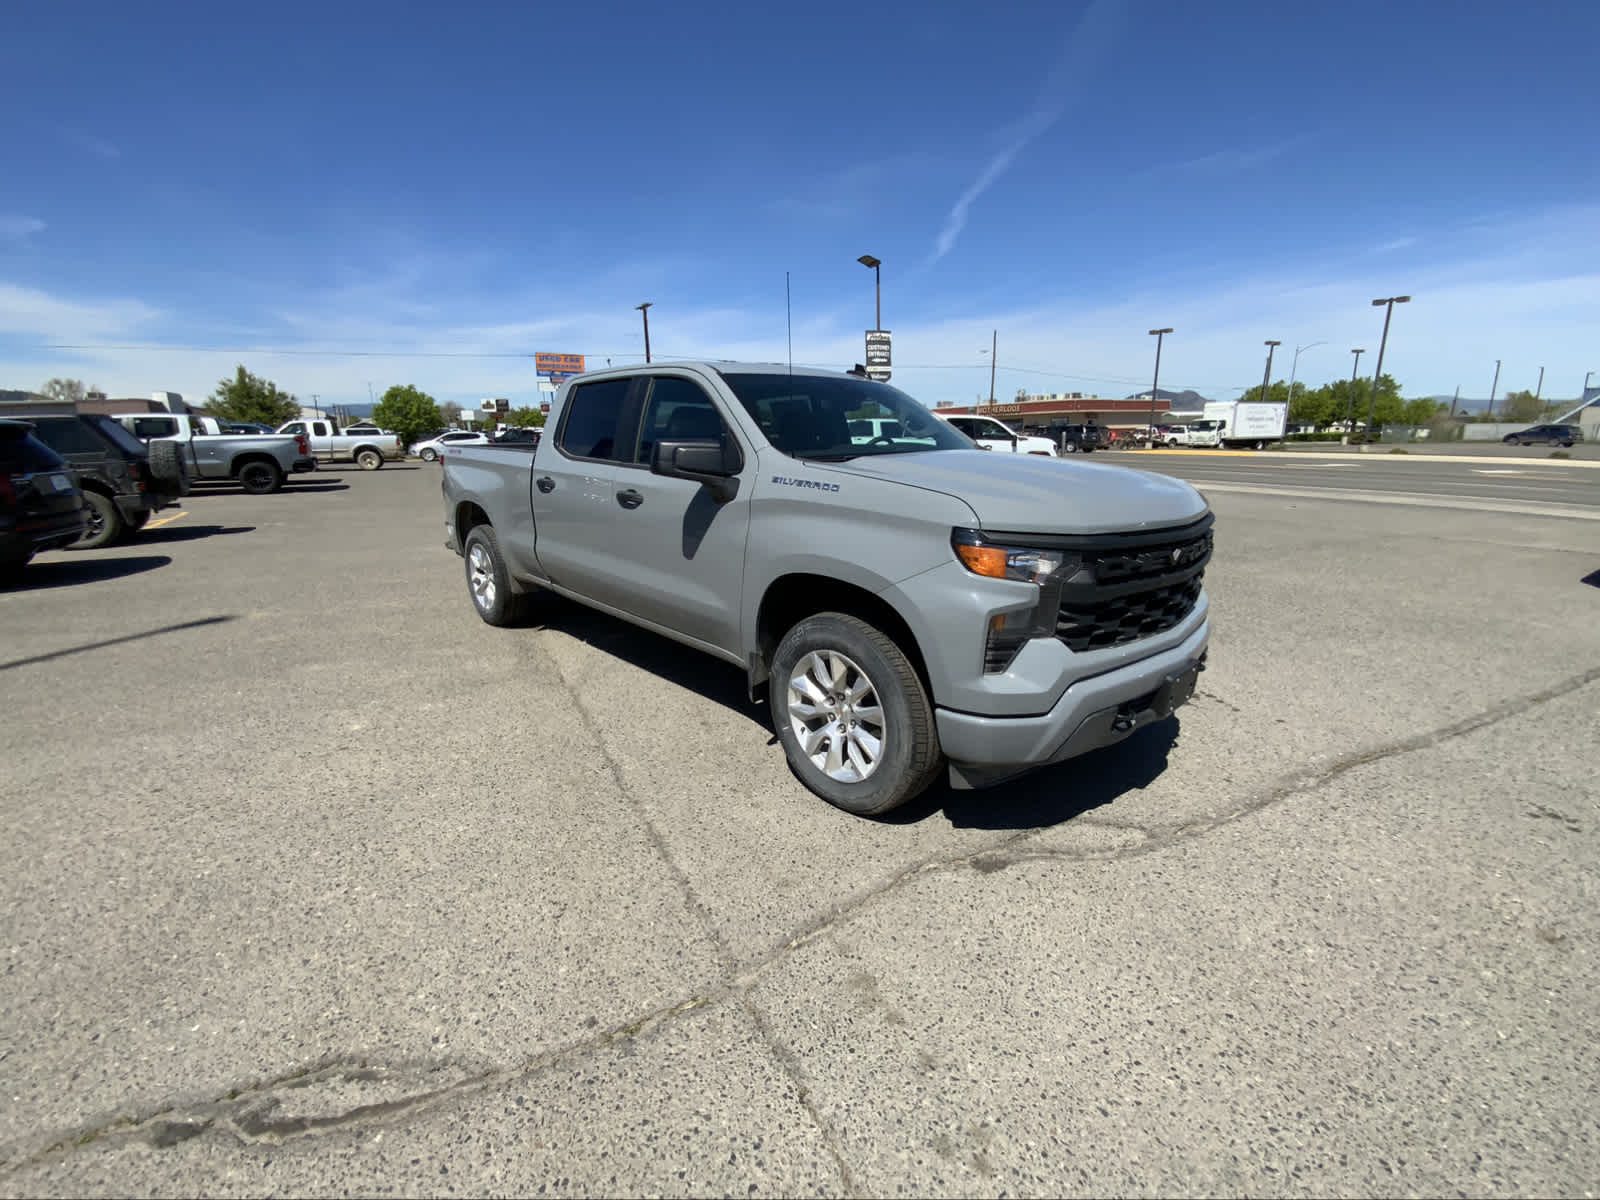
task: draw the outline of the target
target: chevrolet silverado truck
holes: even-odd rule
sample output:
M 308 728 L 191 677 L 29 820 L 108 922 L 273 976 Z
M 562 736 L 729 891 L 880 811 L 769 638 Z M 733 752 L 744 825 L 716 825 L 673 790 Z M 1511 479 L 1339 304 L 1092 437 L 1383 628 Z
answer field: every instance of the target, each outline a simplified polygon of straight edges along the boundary
M 176 445 L 192 477 L 197 480 L 235 479 L 248 494 L 266 494 L 280 491 L 287 474 L 315 470 L 317 464 L 305 435 L 236 435 L 223 433 L 219 422 L 213 418 L 173 412 L 118 413 L 113 417 L 131 434 L 153 448 L 158 442 Z
M 1116 466 L 988 452 L 895 387 L 849 375 L 760 364 L 674 363 L 587 373 L 564 383 L 540 444 L 443 447 L 444 540 L 464 561 L 466 589 L 480 619 L 493 626 L 515 625 L 544 588 L 709 653 L 744 670 L 753 700 L 763 696 L 792 771 L 814 793 L 854 814 L 880 814 L 914 797 L 945 771 L 956 788 L 986 786 L 1120 740 L 1188 701 L 1206 657 L 1210 625 L 1202 577 L 1212 553 L 1213 518 L 1203 497 L 1184 481 Z M 851 421 L 890 418 L 898 427 L 864 443 L 851 435 Z
M 334 422 L 324 419 L 297 419 L 281 426 L 276 432 L 281 435 L 303 435 L 308 437 L 312 454 L 320 462 L 354 462 L 364 470 L 378 470 L 388 461 L 397 461 L 405 458 L 405 449 L 398 435 L 374 430 L 342 433 Z

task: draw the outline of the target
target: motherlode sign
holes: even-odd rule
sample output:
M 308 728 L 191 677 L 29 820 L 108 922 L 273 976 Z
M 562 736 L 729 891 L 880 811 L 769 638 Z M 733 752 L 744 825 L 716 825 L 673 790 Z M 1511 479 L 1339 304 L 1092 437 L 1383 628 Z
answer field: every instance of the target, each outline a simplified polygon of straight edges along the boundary
M 560 385 L 573 375 L 584 373 L 585 367 L 585 356 L 580 354 L 535 352 L 536 374 L 548 378 L 554 384 Z

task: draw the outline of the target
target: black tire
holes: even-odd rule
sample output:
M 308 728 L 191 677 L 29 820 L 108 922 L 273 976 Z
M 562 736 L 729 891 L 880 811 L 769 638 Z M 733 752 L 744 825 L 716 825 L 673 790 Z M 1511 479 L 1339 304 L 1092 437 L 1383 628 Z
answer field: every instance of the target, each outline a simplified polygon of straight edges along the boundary
M 434 462 L 439 458 L 439 454 L 436 448 L 430 447 L 426 447 L 420 453 L 420 458 L 425 462 Z
M 284 482 L 283 470 L 274 462 L 260 459 L 250 461 L 237 468 L 236 477 L 244 492 L 255 495 L 271 494 L 281 490 Z
M 148 447 L 150 472 L 158 480 L 170 483 L 175 491 L 180 489 L 186 474 L 185 466 L 179 446 L 174 442 L 157 440 L 151 442 Z
M 84 495 L 90 523 L 82 536 L 67 548 L 76 550 L 95 549 L 112 544 L 124 534 L 125 526 L 122 516 L 111 498 L 99 492 L 85 489 Z
M 469 532 L 463 546 L 463 558 L 469 595 L 478 614 L 485 623 L 497 627 L 509 627 L 521 623 L 530 597 L 512 592 L 508 573 L 493 528 L 488 525 L 478 525 Z
M 881 815 L 916 797 L 935 780 L 943 764 L 932 707 L 921 681 L 904 652 L 880 630 L 854 616 L 827 611 L 807 618 L 792 627 L 782 640 L 772 662 L 769 697 L 773 722 L 792 771 L 809 790 L 845 811 L 858 815 Z M 881 754 L 865 777 L 856 781 L 838 781 L 813 762 L 800 745 L 790 708 L 791 676 L 810 654 L 830 651 L 844 656 L 856 666 L 877 696 L 882 717 Z
M 1065 453 L 1073 454 L 1078 452 L 1079 447 L 1077 442 L 1069 440 L 1065 445 L 1064 449 Z
M 360 469 L 368 471 L 381 469 L 384 464 L 384 458 L 379 450 L 369 447 L 363 447 L 356 452 L 355 459 Z
M 124 519 L 127 530 L 130 534 L 142 530 L 149 521 L 151 514 L 150 510 L 146 509 L 138 511 L 134 516 Z

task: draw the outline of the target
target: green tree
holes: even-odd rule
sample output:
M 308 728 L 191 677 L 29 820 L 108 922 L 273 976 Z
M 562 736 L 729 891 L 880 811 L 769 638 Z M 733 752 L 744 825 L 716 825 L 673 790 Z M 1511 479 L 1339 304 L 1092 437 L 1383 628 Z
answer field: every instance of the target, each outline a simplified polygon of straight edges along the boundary
M 1433 399 L 1418 397 L 1404 403 L 1400 421 L 1405 424 L 1422 426 L 1429 424 L 1440 409 L 1444 407 Z
M 94 388 L 86 388 L 82 380 L 63 378 L 52 378 L 41 387 L 38 394 L 54 401 L 76 405 L 84 400 L 88 391 L 99 390 Z
M 546 421 L 546 415 L 537 408 L 519 407 L 511 410 L 505 417 L 506 423 L 514 427 L 529 428 L 539 428 L 544 426 Z
M 444 428 L 442 413 L 433 397 L 408 384 L 392 386 L 386 390 L 373 412 L 373 419 L 383 428 L 392 430 L 400 436 L 402 444 L 407 446 Z
M 1544 406 L 1541 400 L 1537 399 L 1530 390 L 1510 391 L 1504 398 L 1503 405 L 1498 411 L 1498 419 L 1510 423 L 1529 423 L 1537 421 L 1543 412 Z
M 251 373 L 242 364 L 237 367 L 235 378 L 220 380 L 207 405 L 207 411 L 220 420 L 266 424 L 274 428 L 299 416 L 300 406 L 296 397 L 279 389 L 275 383 Z

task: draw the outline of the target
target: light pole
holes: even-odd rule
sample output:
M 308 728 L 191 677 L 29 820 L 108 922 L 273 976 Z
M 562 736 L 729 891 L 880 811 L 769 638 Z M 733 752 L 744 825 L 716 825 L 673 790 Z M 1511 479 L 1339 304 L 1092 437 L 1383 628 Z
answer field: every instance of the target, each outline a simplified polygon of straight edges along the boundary
M 1354 357 L 1353 362 L 1350 390 L 1347 405 L 1347 415 L 1346 420 L 1347 426 L 1346 435 L 1347 439 L 1353 427 L 1353 406 L 1356 393 L 1357 372 L 1360 356 L 1365 352 L 1363 348 L 1354 348 L 1352 352 Z
M 635 306 L 637 310 L 642 312 L 646 363 L 650 364 L 651 358 L 648 319 L 648 308 L 653 306 L 653 302 L 645 302 Z
M 1536 386 L 1535 395 L 1536 400 L 1541 398 L 1542 392 L 1542 383 L 1545 369 L 1542 365 L 1539 370 L 1539 374 L 1538 381 Z
M 869 254 L 862 254 L 857 261 L 874 271 L 875 279 L 875 331 L 881 331 L 881 260 Z
M 997 329 L 992 332 L 991 361 L 991 383 L 989 401 L 990 409 L 995 406 L 995 376 L 997 361 Z
M 1293 390 L 1297 372 L 1298 355 L 1305 350 L 1327 344 L 1326 342 L 1320 341 L 1303 346 L 1297 346 L 1294 352 L 1289 385 L 1288 398 L 1286 409 L 1286 435 L 1289 412 L 1292 408 Z
M 1492 419 L 1493 411 L 1493 407 L 1497 392 L 1498 378 L 1501 368 L 1501 360 L 1496 360 L 1496 365 L 1491 390 L 1487 415 Z
M 1372 391 L 1369 400 L 1369 410 L 1366 426 L 1366 434 L 1370 437 L 1377 390 L 1379 383 L 1386 342 L 1393 306 L 1398 303 L 1406 303 L 1410 301 L 1410 296 L 1399 296 L 1387 298 L 1375 299 L 1371 302 L 1373 307 L 1386 306 L 1386 315 L 1378 357 L 1373 379 Z
M 1151 448 L 1155 447 L 1155 416 L 1158 399 L 1159 370 L 1162 345 L 1165 334 L 1173 332 L 1171 327 L 1148 330 L 1149 335 L 1157 337 L 1157 346 L 1153 379 L 1148 434 Z
M 1268 351 L 1265 366 L 1261 400 L 1265 402 L 1269 399 L 1270 373 L 1274 350 L 1282 342 L 1277 340 L 1266 340 L 1265 344 Z

